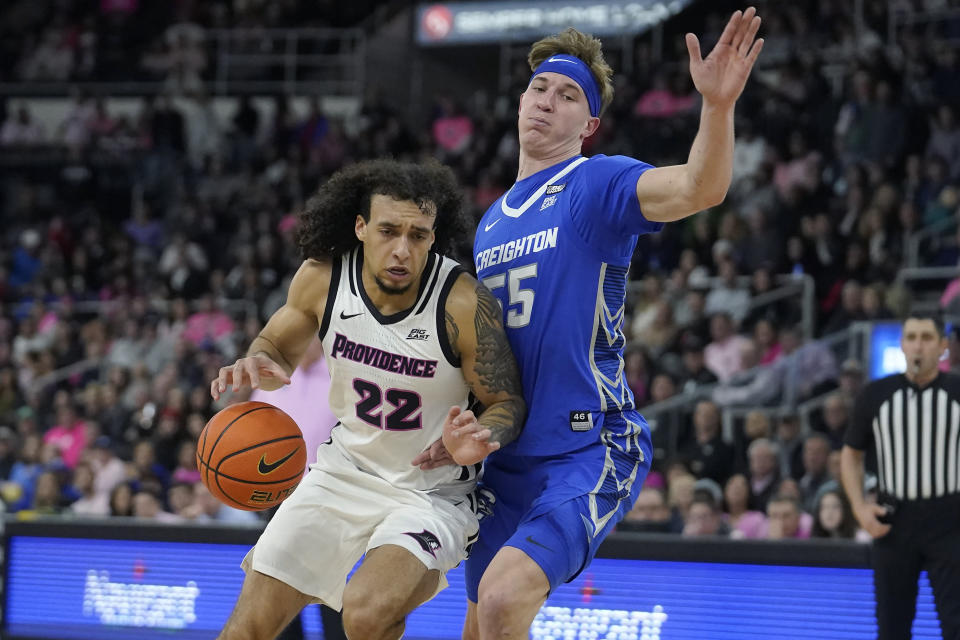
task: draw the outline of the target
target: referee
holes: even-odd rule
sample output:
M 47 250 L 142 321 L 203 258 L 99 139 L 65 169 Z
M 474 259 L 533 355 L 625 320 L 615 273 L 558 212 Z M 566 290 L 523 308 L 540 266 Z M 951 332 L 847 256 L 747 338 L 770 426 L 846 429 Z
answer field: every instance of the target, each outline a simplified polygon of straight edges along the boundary
M 947 346 L 943 323 L 938 316 L 914 312 L 903 323 L 901 347 L 906 357 L 907 372 L 873 381 L 859 394 L 841 455 L 842 481 L 859 523 L 873 538 L 873 560 L 879 640 L 909 639 L 916 608 L 919 573 L 926 568 L 933 589 L 944 640 L 960 640 L 960 376 L 939 372 L 938 363 Z M 872 446 L 876 452 L 880 494 L 876 505 L 865 501 L 863 487 L 865 451 Z

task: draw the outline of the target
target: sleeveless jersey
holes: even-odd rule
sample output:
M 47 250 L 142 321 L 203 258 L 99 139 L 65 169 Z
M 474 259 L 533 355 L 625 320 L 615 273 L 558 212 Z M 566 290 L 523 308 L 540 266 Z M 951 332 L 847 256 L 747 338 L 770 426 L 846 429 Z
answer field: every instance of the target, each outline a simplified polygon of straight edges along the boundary
M 442 435 L 442 425 L 451 406 L 468 407 L 469 389 L 447 340 L 444 309 L 449 290 L 463 270 L 455 261 L 430 253 L 413 307 L 387 317 L 380 313 L 363 288 L 361 277 L 363 257 L 359 247 L 333 263 L 330 291 L 320 327 L 320 337 L 331 377 L 329 405 L 340 421 L 331 434 L 332 444 L 361 469 L 381 477 L 398 487 L 453 495 L 469 493 L 475 484 L 477 469 L 451 465 L 423 472 L 410 461 Z
M 491 206 L 482 219 L 475 235 L 474 256 L 478 277 L 501 302 L 506 333 L 519 365 L 528 412 L 525 428 L 518 439 L 501 450 L 504 454 L 539 456 L 574 451 L 596 440 L 606 412 L 633 410 L 634 398 L 623 374 L 624 308 L 629 264 L 639 235 L 660 230 L 663 225 L 644 219 L 636 195 L 636 179 L 651 166 L 625 156 L 575 157 L 521 180 Z M 635 433 L 616 433 L 628 451 Z

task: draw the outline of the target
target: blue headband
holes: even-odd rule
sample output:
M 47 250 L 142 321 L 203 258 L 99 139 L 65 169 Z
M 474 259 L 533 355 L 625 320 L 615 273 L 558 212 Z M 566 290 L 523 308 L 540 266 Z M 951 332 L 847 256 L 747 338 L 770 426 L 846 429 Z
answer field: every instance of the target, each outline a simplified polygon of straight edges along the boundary
M 554 72 L 567 76 L 576 82 L 582 89 L 587 99 L 591 116 L 599 117 L 602 103 L 599 89 L 592 73 L 587 65 L 580 59 L 571 55 L 563 54 L 556 54 L 543 61 L 536 69 L 531 77 L 531 82 L 538 75 L 545 72 Z

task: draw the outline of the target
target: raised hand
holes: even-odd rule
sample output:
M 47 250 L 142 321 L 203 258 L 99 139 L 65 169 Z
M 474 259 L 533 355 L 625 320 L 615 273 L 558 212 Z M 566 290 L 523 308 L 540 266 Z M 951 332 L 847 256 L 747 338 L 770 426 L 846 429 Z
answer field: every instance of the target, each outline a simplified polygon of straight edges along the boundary
M 486 456 L 500 448 L 500 442 L 490 441 L 491 433 L 490 429 L 483 427 L 477 420 L 472 410 L 462 411 L 460 407 L 454 406 L 450 410 L 444 423 L 442 439 L 445 448 L 456 463 L 465 466 L 475 464 L 482 461 Z
M 761 22 L 754 7 L 749 7 L 745 12 L 737 11 L 733 14 L 714 48 L 704 60 L 701 56 L 698 38 L 692 33 L 686 34 L 686 42 L 690 58 L 690 73 L 695 86 L 707 104 L 724 107 L 732 105 L 741 94 L 764 43 L 763 39 L 754 40 Z
M 290 384 L 290 378 L 282 367 L 269 357 L 261 352 L 251 356 L 238 359 L 233 365 L 222 367 L 219 371 L 218 377 L 211 382 L 210 391 L 214 400 L 218 400 L 229 385 L 233 391 L 237 391 L 243 386 L 249 385 L 253 389 L 259 388 L 261 378 L 275 378 L 286 384 Z

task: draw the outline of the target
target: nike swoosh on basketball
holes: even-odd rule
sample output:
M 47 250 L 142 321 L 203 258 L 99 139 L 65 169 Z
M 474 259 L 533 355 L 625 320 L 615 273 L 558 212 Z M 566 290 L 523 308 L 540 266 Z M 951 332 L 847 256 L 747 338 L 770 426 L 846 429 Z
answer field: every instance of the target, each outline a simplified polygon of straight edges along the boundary
M 554 550 L 547 546 L 533 539 L 529 534 L 526 538 L 526 541 L 530 543 L 545 549 L 548 551 L 553 552 Z
M 488 231 L 499 222 L 502 218 L 498 218 L 498 219 L 488 225 L 485 225 L 484 230 Z
M 264 454 L 261 458 L 258 465 L 258 470 L 260 474 L 265 475 L 272 472 L 289 459 L 298 451 L 299 447 L 297 447 L 288 454 L 275 462 L 271 463 L 266 463 Z
M 343 321 L 344 320 L 359 316 L 359 315 L 363 315 L 363 312 L 347 315 L 342 311 L 341 310 L 340 317 Z

